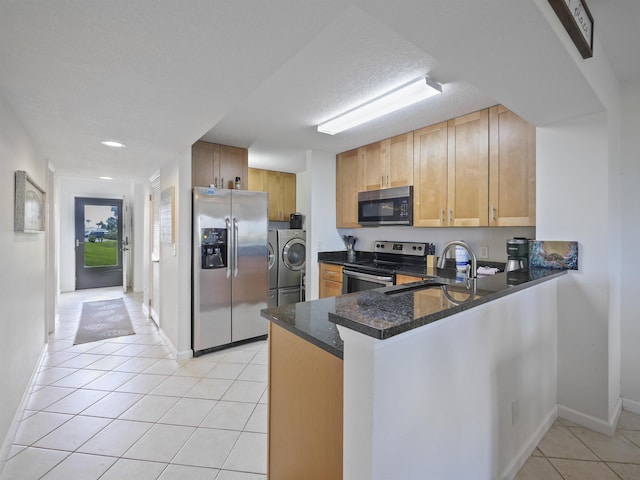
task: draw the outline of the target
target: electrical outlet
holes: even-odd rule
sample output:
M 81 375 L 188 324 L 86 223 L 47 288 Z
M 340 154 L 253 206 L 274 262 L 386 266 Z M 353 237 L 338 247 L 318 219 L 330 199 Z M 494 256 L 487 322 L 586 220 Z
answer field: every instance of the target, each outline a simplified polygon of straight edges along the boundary
M 480 246 L 478 250 L 478 258 L 481 259 L 488 259 L 489 257 L 489 251 L 488 246 Z
M 517 397 L 516 399 L 512 401 L 512 425 L 516 425 L 519 419 L 519 400 Z

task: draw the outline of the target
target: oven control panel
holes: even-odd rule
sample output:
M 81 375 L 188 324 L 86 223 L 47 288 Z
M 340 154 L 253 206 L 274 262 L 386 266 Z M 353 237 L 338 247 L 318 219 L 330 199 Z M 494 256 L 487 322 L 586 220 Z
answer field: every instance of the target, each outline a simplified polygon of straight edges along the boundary
M 379 253 L 388 253 L 401 255 L 424 256 L 429 253 L 431 244 L 420 242 L 403 242 L 381 241 L 374 241 L 374 252 Z

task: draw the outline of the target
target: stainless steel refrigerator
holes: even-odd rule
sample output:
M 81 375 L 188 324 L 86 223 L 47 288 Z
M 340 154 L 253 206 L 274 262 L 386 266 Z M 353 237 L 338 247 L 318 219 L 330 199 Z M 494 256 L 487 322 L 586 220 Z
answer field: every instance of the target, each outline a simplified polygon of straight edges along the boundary
M 268 245 L 267 241 L 268 221 L 267 210 L 268 206 L 267 193 L 235 190 L 195 187 L 193 193 L 193 257 L 192 348 L 196 356 L 232 344 L 266 336 L 267 332 L 267 321 L 260 316 L 260 309 L 267 308 L 268 284 Z

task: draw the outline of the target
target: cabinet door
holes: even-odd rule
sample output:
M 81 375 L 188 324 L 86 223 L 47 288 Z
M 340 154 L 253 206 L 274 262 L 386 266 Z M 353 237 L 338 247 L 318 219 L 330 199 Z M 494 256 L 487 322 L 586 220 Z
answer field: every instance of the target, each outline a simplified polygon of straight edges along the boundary
M 342 293 L 342 267 L 338 265 L 319 263 L 319 298 L 324 298 L 341 295 Z
M 387 154 L 386 149 L 387 141 L 382 141 L 358 148 L 361 157 L 363 173 L 364 191 L 377 190 L 387 187 L 386 182 L 388 178 L 388 173 L 386 167 L 387 161 L 386 156 Z
M 284 220 L 288 222 L 290 214 L 296 212 L 296 174 L 281 172 L 281 183 L 280 181 L 281 189 L 281 198 L 280 209 Z
M 337 154 L 336 159 L 336 228 L 351 228 L 360 227 L 357 214 L 358 204 L 358 192 L 362 190 L 362 177 L 361 158 L 357 149 Z
M 248 168 L 248 190 L 253 191 L 266 192 L 265 180 L 266 172 L 265 170 L 253 168 Z
M 414 172 L 413 165 L 414 157 L 413 132 L 404 134 L 393 137 L 387 140 L 387 149 L 388 153 L 387 158 L 388 162 L 387 171 L 387 175 L 385 179 L 385 187 L 391 187 L 410 186 L 414 184 Z
M 448 179 L 447 150 L 447 121 L 418 130 L 414 132 L 414 226 L 425 227 L 444 226 L 446 222 Z
M 207 186 L 217 183 L 217 179 L 219 170 L 219 145 L 200 141 L 192 145 L 192 186 Z
M 448 121 L 448 195 L 447 222 L 449 226 L 488 226 L 488 108 Z
M 241 189 L 247 189 L 248 161 L 248 150 L 243 148 L 228 146 L 224 145 L 220 145 L 220 170 L 219 175 L 222 180 L 224 187 L 233 189 L 236 177 L 240 177 L 241 185 Z
M 490 155 L 489 164 L 489 226 L 535 226 L 536 218 L 536 206 L 535 163 L 536 150 L 535 140 L 536 136 L 535 127 L 503 106 L 495 106 L 490 109 L 489 114 L 490 142 L 489 151 Z
M 268 212 L 269 220 L 276 221 L 282 221 L 281 200 L 281 177 L 277 171 L 273 171 L 267 170 L 265 177 L 266 190 L 268 193 Z

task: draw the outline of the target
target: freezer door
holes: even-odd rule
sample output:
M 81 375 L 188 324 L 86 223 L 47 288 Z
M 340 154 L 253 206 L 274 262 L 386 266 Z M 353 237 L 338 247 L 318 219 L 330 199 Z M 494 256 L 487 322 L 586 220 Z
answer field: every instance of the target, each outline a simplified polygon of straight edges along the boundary
M 233 249 L 232 290 L 232 341 L 235 342 L 267 334 L 267 321 L 260 314 L 261 309 L 267 308 L 268 286 L 268 244 L 267 235 L 268 229 L 267 202 L 267 194 L 262 192 L 254 192 L 239 190 L 232 190 L 232 226 L 234 241 Z
M 199 351 L 226 344 L 231 343 L 231 295 L 232 269 L 231 258 L 227 258 L 227 268 L 203 268 L 201 243 L 204 235 L 210 234 L 211 229 L 226 229 L 227 233 L 226 237 L 227 243 L 226 254 L 230 255 L 230 249 L 228 244 L 232 241 L 231 198 L 229 190 L 217 190 L 215 194 L 209 194 L 207 188 L 195 188 L 193 202 L 193 321 L 193 351 Z

